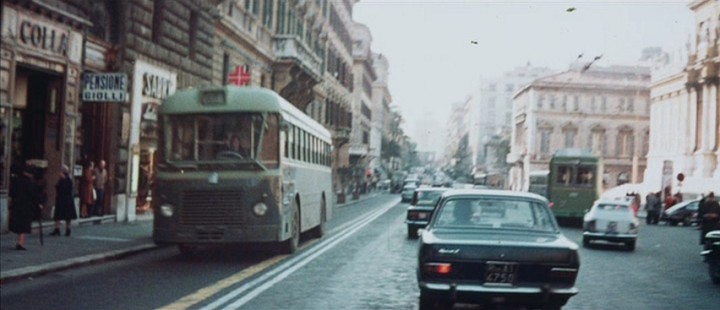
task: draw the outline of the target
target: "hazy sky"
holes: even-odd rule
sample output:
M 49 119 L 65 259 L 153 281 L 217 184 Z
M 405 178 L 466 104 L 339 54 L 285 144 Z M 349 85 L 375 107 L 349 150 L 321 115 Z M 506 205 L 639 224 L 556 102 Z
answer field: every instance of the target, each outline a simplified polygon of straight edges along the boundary
M 603 59 L 597 65 L 626 64 L 636 61 L 643 47 L 659 46 L 666 50 L 684 49 L 693 28 L 694 18 L 685 1 L 493 1 L 471 0 L 460 1 L 424 0 L 361 0 L 354 8 L 353 19 L 370 27 L 373 38 L 372 50 L 388 57 L 390 64 L 389 86 L 395 103 L 407 121 L 403 127 L 413 139 L 415 122 L 431 113 L 441 127 L 447 120 L 451 103 L 462 100 L 477 88 L 480 77 L 493 77 L 529 62 L 535 66 L 546 66 L 562 71 L 582 53 L 588 58 L 603 54 Z M 576 9 L 571 12 L 566 11 L 571 7 Z

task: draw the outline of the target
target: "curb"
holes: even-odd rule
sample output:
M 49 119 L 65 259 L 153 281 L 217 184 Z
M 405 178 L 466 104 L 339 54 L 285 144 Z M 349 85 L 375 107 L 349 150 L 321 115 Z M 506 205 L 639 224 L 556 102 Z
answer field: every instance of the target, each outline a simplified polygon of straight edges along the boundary
M 65 270 L 85 265 L 122 258 L 131 255 L 159 248 L 160 246 L 153 244 L 145 244 L 130 248 L 110 251 L 98 254 L 92 254 L 37 266 L 32 266 L 15 269 L 0 273 L 0 284 L 5 284 L 9 282 L 23 278 L 43 275 L 49 273 Z

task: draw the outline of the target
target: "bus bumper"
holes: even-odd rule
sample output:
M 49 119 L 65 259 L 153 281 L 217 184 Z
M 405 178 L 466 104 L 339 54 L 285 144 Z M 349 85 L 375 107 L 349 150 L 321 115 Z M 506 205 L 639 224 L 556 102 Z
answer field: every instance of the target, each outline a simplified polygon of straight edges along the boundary
M 216 226 L 205 226 L 183 227 L 172 229 L 155 228 L 153 231 L 153 239 L 156 244 L 176 244 L 180 243 L 199 244 L 215 244 L 230 243 L 253 242 L 274 242 L 279 241 L 280 225 L 255 225 L 253 226 L 236 227 Z

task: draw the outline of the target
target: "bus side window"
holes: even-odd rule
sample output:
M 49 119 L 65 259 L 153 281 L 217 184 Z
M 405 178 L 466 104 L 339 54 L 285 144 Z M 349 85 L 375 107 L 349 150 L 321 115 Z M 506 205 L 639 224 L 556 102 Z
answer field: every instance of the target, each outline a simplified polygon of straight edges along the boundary
M 561 184 L 568 185 L 571 183 L 572 173 L 572 167 L 568 166 L 559 166 L 557 172 L 557 176 L 556 183 Z

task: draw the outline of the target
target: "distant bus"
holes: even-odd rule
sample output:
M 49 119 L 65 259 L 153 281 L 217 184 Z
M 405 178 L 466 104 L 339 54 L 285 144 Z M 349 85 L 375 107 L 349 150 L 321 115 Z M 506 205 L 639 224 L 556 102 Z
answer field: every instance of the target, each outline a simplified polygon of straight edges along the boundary
M 317 238 L 323 235 L 325 222 L 331 217 L 331 135 L 325 128 L 271 90 L 253 87 L 224 86 L 202 88 L 180 91 L 169 97 L 159 108 L 159 139 L 157 157 L 157 170 L 153 201 L 154 212 L 153 239 L 157 244 L 177 244 L 181 252 L 193 252 L 198 245 L 237 243 L 242 242 L 270 242 L 279 244 L 283 252 L 291 253 L 297 250 L 300 233 L 309 232 Z
M 603 162 L 601 158 L 593 155 L 588 151 L 577 149 L 564 149 L 559 151 L 551 158 L 547 194 L 547 198 L 552 204 L 552 209 L 557 219 L 582 220 L 586 210 L 590 209 L 594 201 L 599 198 L 602 191 Z
M 530 172 L 529 177 L 529 184 L 528 191 L 542 196 L 548 198 L 548 188 L 549 170 L 543 170 L 541 171 L 536 171 Z

